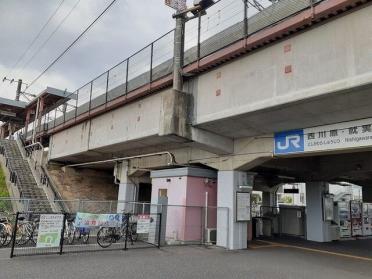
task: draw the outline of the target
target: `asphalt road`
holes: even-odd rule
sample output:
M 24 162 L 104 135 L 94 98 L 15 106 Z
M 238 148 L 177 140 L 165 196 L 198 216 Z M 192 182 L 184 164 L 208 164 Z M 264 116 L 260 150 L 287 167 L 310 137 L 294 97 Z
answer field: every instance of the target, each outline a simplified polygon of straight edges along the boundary
M 153 279 L 180 278 L 208 278 L 219 279 L 249 278 L 270 279 L 277 278 L 294 279 L 309 278 L 346 279 L 372 278 L 372 260 L 365 260 L 348 258 L 340 255 L 331 255 L 310 251 L 306 251 L 289 247 L 279 247 L 273 246 L 263 247 L 241 251 L 228 251 L 217 248 L 206 248 L 197 246 L 157 248 L 145 249 L 136 249 L 125 251 L 98 252 L 65 254 L 61 256 L 56 255 L 17 257 L 9 260 L 8 249 L 0 249 L 0 279 L 10 278 L 15 279 L 20 278 L 35 279 L 68 278 L 90 279 L 97 278 L 149 278 Z

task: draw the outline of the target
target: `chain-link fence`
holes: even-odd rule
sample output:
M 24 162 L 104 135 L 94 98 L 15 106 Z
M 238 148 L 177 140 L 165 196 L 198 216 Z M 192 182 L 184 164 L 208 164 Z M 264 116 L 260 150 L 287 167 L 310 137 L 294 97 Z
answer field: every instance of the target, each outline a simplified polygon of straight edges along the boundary
M 80 116 L 95 110 L 112 101 L 144 86 L 150 89 L 152 83 L 166 77 L 172 72 L 173 64 L 173 46 L 174 30 L 171 30 L 156 40 L 88 83 L 69 95 L 66 102 L 43 115 L 42 122 L 42 127 L 36 127 L 38 132 L 43 132 L 68 122 L 74 121 Z M 208 10 L 206 16 L 200 16 L 186 22 L 185 27 L 185 41 L 184 66 L 195 62 L 241 39 L 246 38 L 259 31 L 274 25 L 282 20 L 324 0 L 292 0 L 270 1 L 226 0 L 220 0 Z M 29 124 L 26 137 L 31 137 L 35 122 Z

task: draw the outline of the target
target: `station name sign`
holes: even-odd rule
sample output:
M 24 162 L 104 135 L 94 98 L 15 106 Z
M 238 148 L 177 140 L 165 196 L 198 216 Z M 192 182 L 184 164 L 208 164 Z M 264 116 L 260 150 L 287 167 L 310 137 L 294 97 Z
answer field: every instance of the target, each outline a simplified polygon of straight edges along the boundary
M 372 146 L 372 118 L 364 119 L 340 123 L 303 129 L 299 129 L 288 131 L 275 133 L 274 138 L 274 155 L 282 155 L 300 153 L 319 151 L 329 151 L 343 149 Z

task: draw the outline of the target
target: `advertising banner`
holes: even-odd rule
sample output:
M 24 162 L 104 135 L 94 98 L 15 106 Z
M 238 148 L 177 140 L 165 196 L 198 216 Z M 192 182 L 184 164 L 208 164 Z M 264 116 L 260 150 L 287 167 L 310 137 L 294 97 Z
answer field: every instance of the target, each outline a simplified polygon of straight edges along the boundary
M 63 224 L 64 214 L 41 214 L 40 217 L 38 233 L 37 244 L 37 248 L 56 247 L 60 246 L 61 235 Z
M 76 216 L 75 222 L 75 226 L 79 228 L 84 228 L 101 227 L 120 227 L 122 223 L 122 214 L 98 214 L 84 213 L 78 212 Z
M 294 130 L 276 133 L 274 137 L 274 155 L 282 155 L 308 152 L 332 150 L 353 148 L 360 147 L 372 146 L 372 118 L 364 119 L 340 123 L 303 129 Z

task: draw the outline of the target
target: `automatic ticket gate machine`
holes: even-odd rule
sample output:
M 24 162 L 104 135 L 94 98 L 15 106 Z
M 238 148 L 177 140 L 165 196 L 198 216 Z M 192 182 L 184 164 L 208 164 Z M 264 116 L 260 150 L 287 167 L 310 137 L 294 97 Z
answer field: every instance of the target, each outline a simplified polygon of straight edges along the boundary
M 336 222 L 335 215 L 335 207 L 337 208 L 337 206 L 335 206 L 334 200 L 334 195 L 327 193 L 326 192 L 323 196 L 323 220 L 326 224 L 326 232 L 325 230 L 326 235 L 325 237 L 326 241 L 340 240 L 340 231 L 338 223 Z

